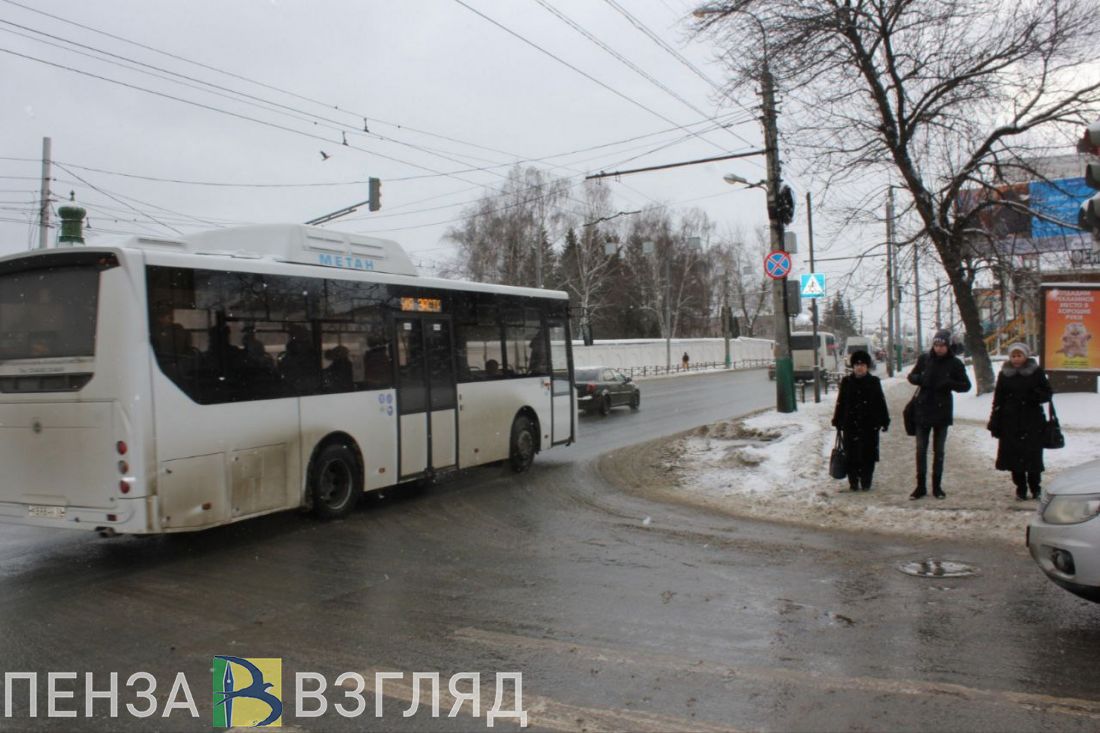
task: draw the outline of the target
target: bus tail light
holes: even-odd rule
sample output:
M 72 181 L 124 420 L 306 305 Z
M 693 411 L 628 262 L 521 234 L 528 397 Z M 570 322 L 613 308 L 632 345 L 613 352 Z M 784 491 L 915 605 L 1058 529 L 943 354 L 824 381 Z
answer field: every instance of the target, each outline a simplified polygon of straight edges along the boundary
M 119 482 L 119 489 L 122 494 L 128 494 L 131 488 L 129 482 L 124 480 Z
M 129 466 L 126 460 L 120 460 L 118 463 L 118 469 L 120 473 L 125 474 L 129 472 Z
M 116 444 L 116 449 L 119 455 L 124 455 L 128 452 L 128 447 L 125 441 L 119 440 Z

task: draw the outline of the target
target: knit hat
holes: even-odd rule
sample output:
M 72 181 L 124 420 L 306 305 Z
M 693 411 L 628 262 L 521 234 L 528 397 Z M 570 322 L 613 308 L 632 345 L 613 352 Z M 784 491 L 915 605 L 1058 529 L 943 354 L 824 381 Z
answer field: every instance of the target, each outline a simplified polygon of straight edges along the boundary
M 1006 353 L 1010 356 L 1015 351 L 1021 351 L 1024 355 L 1025 358 L 1029 358 L 1031 354 L 1028 346 L 1022 342 L 1015 342 L 1008 346 Z
M 853 368 L 857 364 L 863 364 L 869 367 L 872 365 L 872 359 L 869 353 L 863 350 L 855 350 L 850 357 L 850 364 Z
M 933 345 L 940 343 L 950 346 L 952 339 L 951 331 L 947 329 L 941 329 L 934 334 L 933 341 Z

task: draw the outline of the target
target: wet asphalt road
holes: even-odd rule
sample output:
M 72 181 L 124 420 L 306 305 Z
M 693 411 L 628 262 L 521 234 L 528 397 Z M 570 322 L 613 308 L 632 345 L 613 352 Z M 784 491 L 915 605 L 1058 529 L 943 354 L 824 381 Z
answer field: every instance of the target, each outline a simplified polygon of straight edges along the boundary
M 291 512 L 195 535 L 107 539 L 0 525 L 0 671 L 92 671 L 101 688 L 112 671 L 120 673 L 120 702 L 139 702 L 122 683 L 135 671 L 156 675 L 161 708 L 175 673 L 186 672 L 201 718 L 176 711 L 168 718 L 84 718 L 83 682 L 60 685 L 76 691 L 76 719 L 45 719 L 45 679 L 39 682 L 39 719 L 0 717 L 0 730 L 207 730 L 210 726 L 210 658 L 216 654 L 283 658 L 286 727 L 292 730 L 485 730 L 484 711 L 493 703 L 493 673 L 523 672 L 523 703 L 533 730 L 1027 730 L 1094 731 L 1100 728 L 1100 609 L 1047 583 L 1022 549 L 971 543 L 963 536 L 949 546 L 866 534 L 827 533 L 732 518 L 620 494 L 596 473 L 595 457 L 610 450 L 772 404 L 775 390 L 761 371 L 646 382 L 641 411 L 616 410 L 607 418 L 581 417 L 578 445 L 541 454 L 530 473 L 516 478 L 497 467 L 474 470 L 418 494 L 372 501 L 347 520 L 325 525 Z M 373 718 L 373 692 L 364 718 L 296 719 L 289 675 L 308 669 L 333 680 L 342 672 L 404 671 L 404 683 L 387 683 L 382 719 Z M 411 672 L 475 672 L 483 673 L 482 717 L 433 718 L 427 711 L 405 719 Z M 899 562 L 935 556 L 972 563 L 981 572 L 967 579 L 916 579 L 896 571 Z M 515 729 L 510 721 L 498 720 L 494 729 Z M 15 703 L 27 701 L 20 682 Z

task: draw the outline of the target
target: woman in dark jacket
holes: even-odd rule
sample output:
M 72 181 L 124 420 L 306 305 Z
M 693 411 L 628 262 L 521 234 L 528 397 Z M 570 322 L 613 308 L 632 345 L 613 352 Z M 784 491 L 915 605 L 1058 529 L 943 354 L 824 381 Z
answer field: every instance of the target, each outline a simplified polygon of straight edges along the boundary
M 920 387 L 914 406 L 914 421 L 916 428 L 916 456 L 917 486 L 910 496 L 910 500 L 919 500 L 927 494 L 927 455 L 930 434 L 933 442 L 933 469 L 932 484 L 934 498 L 945 499 L 942 483 L 948 427 L 953 423 L 953 401 L 952 392 L 967 392 L 972 386 L 962 362 L 950 351 L 951 331 L 941 330 L 935 334 L 931 351 L 920 355 L 916 364 L 906 379 L 911 383 Z
M 1043 469 L 1043 438 L 1046 421 L 1041 403 L 1051 401 L 1052 390 L 1044 371 L 1030 355 L 1027 344 L 1015 343 L 1009 347 L 1009 360 L 1004 363 L 996 381 L 991 416 L 987 426 L 993 437 L 999 440 L 995 467 L 999 470 L 1010 471 L 1015 485 L 1017 500 L 1027 500 L 1029 488 L 1033 499 L 1038 499 L 1041 493 L 1040 481 Z
M 852 491 L 867 490 L 871 488 L 875 464 L 879 458 L 879 430 L 886 431 L 891 420 L 879 378 L 868 373 L 872 362 L 871 357 L 866 351 L 858 350 L 851 355 L 850 362 L 853 372 L 842 379 L 831 425 L 841 430 L 846 459 L 847 474 Z

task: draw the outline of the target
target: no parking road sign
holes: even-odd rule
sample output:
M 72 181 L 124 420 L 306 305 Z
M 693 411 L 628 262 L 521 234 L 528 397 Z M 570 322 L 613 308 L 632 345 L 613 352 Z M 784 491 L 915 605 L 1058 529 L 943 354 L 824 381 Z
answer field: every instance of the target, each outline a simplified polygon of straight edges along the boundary
M 784 251 L 772 251 L 764 259 L 765 273 L 770 277 L 774 279 L 781 279 L 787 276 L 791 269 L 791 261 L 789 256 Z

